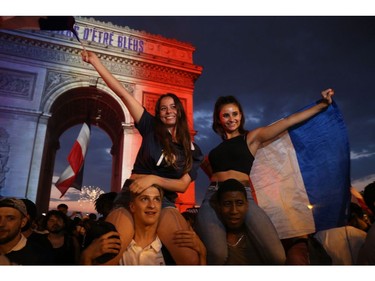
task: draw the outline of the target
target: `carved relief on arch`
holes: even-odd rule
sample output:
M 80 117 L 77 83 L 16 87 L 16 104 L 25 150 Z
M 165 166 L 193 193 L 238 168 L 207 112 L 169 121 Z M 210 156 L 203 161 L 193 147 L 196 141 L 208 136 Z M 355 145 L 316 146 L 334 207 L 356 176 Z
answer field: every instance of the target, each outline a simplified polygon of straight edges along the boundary
M 36 74 L 28 72 L 20 71 L 15 71 L 7 69 L 0 68 L 0 95 L 13 98 L 19 99 L 32 100 L 33 98 L 33 93 L 36 81 Z
M 49 106 L 53 103 L 54 96 L 67 91 L 74 88 L 82 87 L 86 81 L 87 87 L 89 84 L 89 80 L 88 82 L 87 76 L 76 74 L 71 74 L 67 72 L 57 71 L 48 70 L 46 77 L 46 83 L 45 81 L 44 89 L 40 106 L 41 110 L 48 111 Z
M 69 73 L 53 71 L 49 70 L 47 73 L 47 75 L 45 87 L 44 94 L 47 95 L 52 92 L 57 88 L 61 87 L 67 84 L 79 81 L 81 81 L 83 76 L 75 74 L 75 75 Z
M 10 145 L 8 141 L 9 137 L 9 135 L 4 127 L 0 127 L 0 190 L 4 188 L 5 187 L 5 183 L 6 175 L 9 171 L 9 167 L 8 169 L 7 164 L 9 157 L 10 149 Z
M 89 85 L 93 87 L 97 87 L 99 84 L 104 86 L 104 88 L 108 88 L 109 89 L 107 85 L 101 77 L 96 77 L 92 76 L 89 80 Z M 119 81 L 121 85 L 125 88 L 128 93 L 133 94 L 135 89 L 135 85 L 136 84 L 122 81 Z M 99 87 L 102 89 L 103 89 L 103 87 Z
M 134 92 L 135 86 L 135 84 L 131 83 L 121 82 L 121 83 L 126 90 L 131 94 L 135 93 Z

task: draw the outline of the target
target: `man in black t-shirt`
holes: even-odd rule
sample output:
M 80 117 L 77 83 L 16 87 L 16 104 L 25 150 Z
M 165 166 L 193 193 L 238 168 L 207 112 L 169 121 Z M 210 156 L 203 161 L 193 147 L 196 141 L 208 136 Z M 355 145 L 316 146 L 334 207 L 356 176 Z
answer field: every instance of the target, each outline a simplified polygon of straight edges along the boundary
M 38 265 L 43 264 L 43 258 L 37 250 L 31 244 L 27 243 L 27 238 L 22 233 L 22 228 L 27 224 L 27 210 L 23 201 L 15 198 L 4 198 L 0 200 L 0 254 L 5 256 L 12 265 Z
M 21 199 L 24 203 L 26 207 L 27 213 L 27 218 L 28 220 L 26 224 L 22 229 L 22 233 L 27 239 L 27 244 L 30 244 L 34 248 L 43 256 L 43 260 L 41 260 L 41 265 L 54 265 L 54 260 L 53 249 L 51 243 L 50 243 L 46 234 L 39 233 L 34 231 L 36 224 L 37 208 L 36 204 L 32 201 L 28 199 Z

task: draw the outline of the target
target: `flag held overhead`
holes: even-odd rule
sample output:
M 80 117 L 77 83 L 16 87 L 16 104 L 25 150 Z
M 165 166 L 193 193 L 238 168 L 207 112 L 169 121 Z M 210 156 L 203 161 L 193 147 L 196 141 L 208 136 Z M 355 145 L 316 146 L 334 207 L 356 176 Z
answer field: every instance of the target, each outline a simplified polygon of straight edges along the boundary
M 1 17 L 0 24 L 0 29 L 22 29 L 45 30 L 54 30 L 52 31 L 66 30 L 71 31 L 79 42 L 82 44 L 80 40 L 77 32 L 74 28 L 75 22 L 75 18 L 72 16 L 13 16 L 9 17 Z
M 41 30 L 67 30 L 71 31 L 79 42 L 81 43 L 77 31 L 74 29 L 75 19 L 73 16 L 49 16 L 47 17 L 40 17 L 39 20 L 39 25 Z
M 292 128 L 275 141 L 265 147 L 258 150 L 250 176 L 258 203 L 266 212 L 274 224 L 281 239 L 294 237 L 322 230 L 345 225 L 350 201 L 350 151 L 346 127 L 341 114 L 335 101 L 327 109 L 309 120 Z

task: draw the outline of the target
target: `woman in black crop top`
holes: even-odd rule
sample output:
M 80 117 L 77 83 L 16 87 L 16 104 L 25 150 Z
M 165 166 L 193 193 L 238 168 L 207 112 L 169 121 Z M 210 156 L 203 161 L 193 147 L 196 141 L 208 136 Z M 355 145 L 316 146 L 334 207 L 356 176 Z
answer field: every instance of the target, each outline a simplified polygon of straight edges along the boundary
M 244 114 L 240 103 L 232 96 L 219 97 L 216 102 L 213 117 L 213 130 L 224 140 L 218 146 L 212 149 L 202 164 L 201 167 L 212 180 L 199 211 L 196 222 L 196 229 L 207 249 L 207 264 L 224 264 L 227 256 L 226 232 L 214 209 L 215 199 L 215 193 L 217 189 L 217 183 L 232 178 L 236 179 L 244 184 L 248 191 L 249 208 L 247 216 L 247 226 L 257 239 L 264 251 L 265 259 L 271 264 L 283 264 L 286 260 L 285 251 L 278 236 L 277 232 L 268 216 L 254 201 L 250 187 L 250 171 L 258 148 L 274 139 L 289 128 L 312 117 L 327 108 L 332 102 L 333 89 L 328 89 L 321 92 L 322 97 L 321 101 L 309 109 L 293 114 L 268 126 L 248 131 L 244 130 Z
M 109 87 L 121 99 L 133 118 L 136 127 L 142 136 L 142 143 L 137 155 L 133 170 L 129 180 L 125 182 L 123 189 L 115 203 L 121 203 L 120 207 L 114 209 L 105 219 L 113 224 L 121 235 L 122 247 L 118 256 L 111 260 L 107 264 L 118 264 L 123 252 L 132 240 L 134 233 L 134 225 L 132 217 L 127 208 L 128 204 L 128 194 L 132 192 L 138 194 L 152 185 L 161 186 L 165 192 L 163 207 L 161 215 L 157 234 L 170 253 L 177 264 L 196 265 L 200 264 L 198 253 L 191 248 L 178 246 L 173 243 L 174 232 L 178 230 L 188 230 L 189 226 L 184 218 L 175 207 L 174 201 L 177 196 L 177 192 L 182 193 L 186 191 L 190 183 L 196 179 L 198 169 L 203 159 L 202 153 L 198 146 L 192 142 L 183 105 L 176 95 L 170 93 L 161 96 L 155 106 L 155 117 L 148 113 L 145 109 L 104 66 L 96 55 L 92 52 L 82 51 L 82 59 L 86 62 L 92 64 Z

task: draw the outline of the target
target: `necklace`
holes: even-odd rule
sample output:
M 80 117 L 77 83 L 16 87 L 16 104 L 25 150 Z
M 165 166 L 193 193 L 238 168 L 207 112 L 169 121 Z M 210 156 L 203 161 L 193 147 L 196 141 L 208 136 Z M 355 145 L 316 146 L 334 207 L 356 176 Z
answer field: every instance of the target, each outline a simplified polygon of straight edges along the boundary
M 245 234 L 242 234 L 235 244 L 231 244 L 227 242 L 227 244 L 231 247 L 235 247 L 240 243 L 243 238 L 244 238 Z

